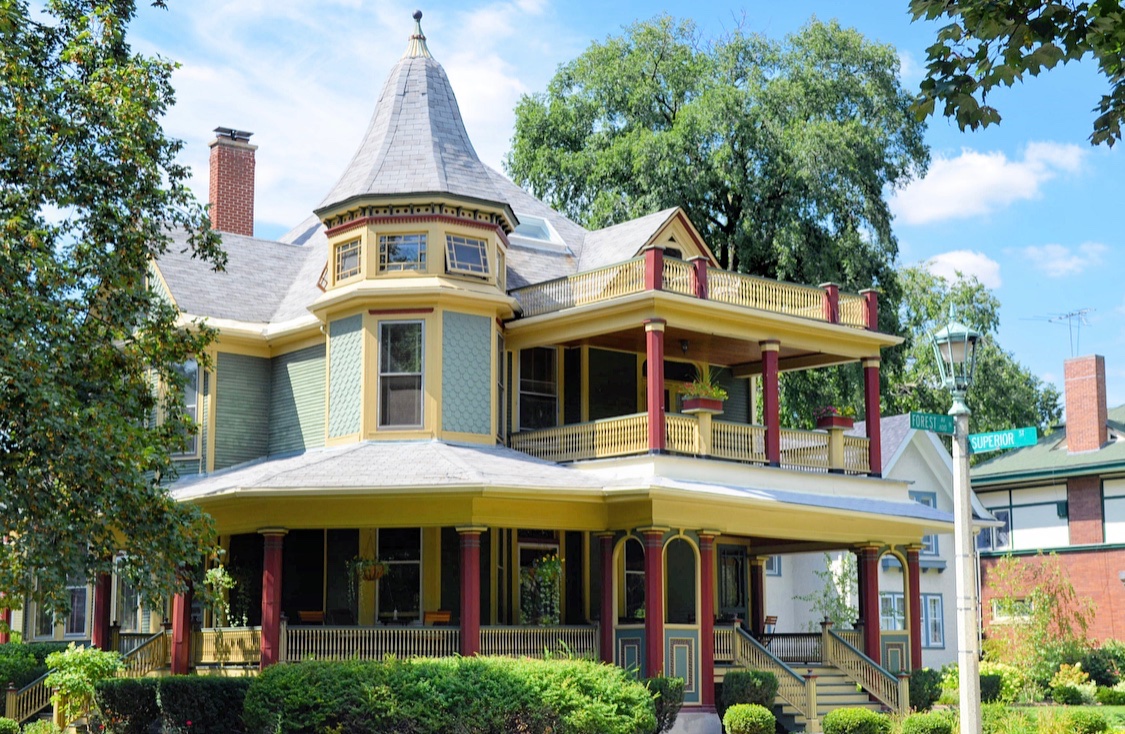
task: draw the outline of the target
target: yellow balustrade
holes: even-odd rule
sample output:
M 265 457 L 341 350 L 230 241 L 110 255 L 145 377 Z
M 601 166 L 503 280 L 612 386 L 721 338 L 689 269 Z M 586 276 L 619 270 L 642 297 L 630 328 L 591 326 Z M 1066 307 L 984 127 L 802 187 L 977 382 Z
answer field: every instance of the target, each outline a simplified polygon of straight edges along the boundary
M 520 302 L 524 318 L 573 307 L 604 301 L 639 292 L 644 290 L 644 257 L 637 257 L 622 263 L 513 290 L 509 293 Z
M 765 463 L 765 430 L 764 426 L 742 424 L 715 420 L 712 424 L 712 454 L 718 458 L 757 463 Z
M 714 661 L 720 663 L 731 663 L 734 659 L 735 631 L 734 627 L 724 627 L 716 626 L 713 628 L 714 648 Z
M 666 435 L 666 446 L 667 450 L 674 453 L 694 455 L 700 453 L 699 421 L 693 416 L 669 413 L 665 415 Z
M 256 664 L 260 662 L 261 638 L 261 627 L 246 627 L 244 628 L 205 628 L 192 634 L 192 661 L 194 665 L 225 664 L 241 665 Z
M 906 714 L 909 708 L 909 698 L 906 681 L 898 678 L 877 665 L 851 644 L 829 629 L 825 629 L 823 647 L 826 660 L 840 670 L 851 680 L 895 712 Z
M 117 644 L 117 650 L 125 655 L 131 652 L 152 637 L 154 633 L 144 632 L 120 632 L 116 634 Z
M 50 705 L 51 701 L 52 690 L 45 683 L 47 674 L 44 675 L 20 689 L 8 688 L 6 698 L 5 717 L 22 723 L 34 716 Z
M 295 662 L 307 659 L 329 660 L 366 659 L 382 659 L 389 654 L 399 658 L 426 657 L 450 657 L 459 652 L 460 629 L 456 627 L 434 626 L 337 627 L 327 626 L 287 626 L 285 643 L 286 660 Z
M 123 667 L 117 676 L 132 678 L 143 677 L 149 673 L 170 665 L 170 643 L 171 635 L 170 631 L 162 631 L 150 636 L 123 657 Z
M 866 328 L 866 307 L 864 297 L 859 295 L 840 293 L 838 302 L 839 324 L 864 329 Z
M 542 658 L 555 654 L 572 655 L 594 659 L 598 657 L 598 641 L 597 628 L 593 626 L 486 626 L 481 628 L 481 653 L 487 655 Z
M 792 706 L 811 723 L 816 719 L 815 702 L 816 704 L 815 679 L 806 679 L 773 655 L 759 643 L 742 630 L 734 630 L 733 661 L 735 666 L 773 673 L 778 681 L 777 695 Z M 813 732 L 819 728 L 812 728 Z
M 663 261 L 663 290 L 670 292 L 688 295 L 694 295 L 694 284 L 695 276 L 694 267 L 686 261 L 666 257 Z
M 819 320 L 824 321 L 824 293 L 821 289 L 715 269 L 708 269 L 708 299 L 743 307 Z
M 868 474 L 871 470 L 869 459 L 869 440 L 864 437 L 843 435 L 844 449 L 844 471 L 851 474 Z
M 780 429 L 781 466 L 786 467 L 792 467 L 826 472 L 830 468 L 829 451 L 829 436 L 827 432 L 813 431 L 804 431 L 788 429 Z
M 646 452 L 648 448 L 648 413 L 641 413 L 590 422 L 517 433 L 511 436 L 511 448 L 551 461 L 562 462 L 626 455 Z

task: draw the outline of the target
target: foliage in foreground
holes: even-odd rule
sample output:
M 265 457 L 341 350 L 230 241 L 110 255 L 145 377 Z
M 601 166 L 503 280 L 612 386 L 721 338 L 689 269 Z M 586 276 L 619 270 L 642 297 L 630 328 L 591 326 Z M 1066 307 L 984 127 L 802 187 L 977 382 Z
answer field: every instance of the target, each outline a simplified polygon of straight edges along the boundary
M 902 721 L 901 734 L 952 734 L 954 718 L 945 712 L 914 713 Z
M 438 734 L 467 730 L 483 734 L 516 731 L 533 734 L 651 734 L 657 727 L 652 698 L 648 690 L 620 668 L 581 660 L 540 660 L 478 657 L 403 661 L 388 659 L 383 662 L 308 662 L 270 667 L 252 682 L 245 699 L 244 720 L 250 734 L 315 734 L 337 730 L 355 734 L 408 731 L 412 734 Z
M 766 671 L 748 670 L 731 670 L 725 674 L 717 707 L 719 718 L 724 718 L 727 708 L 739 704 L 756 704 L 771 709 L 778 690 L 778 680 L 774 674 Z
M 722 723 L 727 734 L 774 734 L 776 725 L 776 718 L 768 708 L 757 704 L 735 704 L 728 709 L 722 719 Z
M 911 672 L 909 684 L 910 709 L 923 712 L 930 710 L 941 694 L 942 684 L 942 673 L 929 668 L 920 668 Z
M 822 723 L 824 734 L 890 734 L 892 726 L 890 718 L 886 716 L 864 708 L 840 708 L 832 711 L 823 718 Z
M 114 677 L 123 666 L 121 654 L 114 652 L 104 651 L 91 647 L 77 647 L 72 643 L 65 650 L 48 654 L 46 662 L 51 671 L 44 683 L 55 691 L 51 701 L 62 713 L 67 724 L 87 714 L 93 707 L 96 682 Z
M 237 734 L 245 731 L 242 719 L 245 695 L 252 681 L 248 678 L 233 678 L 198 676 L 173 676 L 159 679 L 117 679 L 100 682 L 96 687 L 95 699 L 106 734 L 146 734 L 156 728 L 165 734 Z
M 644 684 L 653 697 L 657 726 L 654 734 L 661 734 L 668 731 L 673 727 L 684 702 L 684 692 L 685 682 L 682 678 L 661 676 L 645 679 Z

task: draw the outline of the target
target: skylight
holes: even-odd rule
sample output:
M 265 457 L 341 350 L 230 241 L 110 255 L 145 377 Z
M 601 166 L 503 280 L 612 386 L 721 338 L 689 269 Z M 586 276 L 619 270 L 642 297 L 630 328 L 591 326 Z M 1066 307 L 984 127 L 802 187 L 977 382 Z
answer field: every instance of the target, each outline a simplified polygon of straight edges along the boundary
M 547 220 L 541 217 L 523 214 L 518 214 L 519 224 L 514 230 L 513 235 L 525 239 L 558 244 L 563 244 L 562 239 Z

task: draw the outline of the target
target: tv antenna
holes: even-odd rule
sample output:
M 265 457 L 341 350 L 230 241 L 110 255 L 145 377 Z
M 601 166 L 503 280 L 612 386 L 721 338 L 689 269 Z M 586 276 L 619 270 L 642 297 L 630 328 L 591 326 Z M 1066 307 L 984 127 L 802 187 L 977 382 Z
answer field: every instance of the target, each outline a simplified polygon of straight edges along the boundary
M 1047 317 L 1038 317 L 1023 320 L 1030 320 L 1045 321 L 1049 323 L 1058 324 L 1066 323 L 1068 327 L 1071 357 L 1078 356 L 1080 348 L 1080 334 L 1082 325 L 1089 325 L 1086 315 L 1096 309 L 1090 308 L 1081 308 L 1067 313 L 1053 314 Z

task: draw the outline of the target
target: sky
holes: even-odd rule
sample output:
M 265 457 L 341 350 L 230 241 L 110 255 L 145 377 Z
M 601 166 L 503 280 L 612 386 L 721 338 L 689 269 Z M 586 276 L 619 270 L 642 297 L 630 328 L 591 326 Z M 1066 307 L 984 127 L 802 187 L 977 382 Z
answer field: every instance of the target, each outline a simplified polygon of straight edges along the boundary
M 389 0 L 170 0 L 168 11 L 141 6 L 130 36 L 136 51 L 159 54 L 182 64 L 174 77 L 178 101 L 165 118 L 166 131 L 187 143 L 181 158 L 193 169 L 193 190 L 206 201 L 208 143 L 218 125 L 252 131 L 257 145 L 256 235 L 276 238 L 307 217 L 342 173 L 364 134 L 385 78 L 402 53 L 413 27 L 412 12 L 420 7 L 429 48 L 450 77 L 469 135 L 482 161 L 502 171 L 519 96 L 543 90 L 559 65 L 576 57 L 592 43 L 662 13 L 694 20 L 704 38 L 739 28 L 781 40 L 813 18 L 838 21 L 898 50 L 903 85 L 916 90 L 938 25 L 910 20 L 907 0 L 796 0 L 688 1 L 432 0 L 421 6 Z M 926 136 L 933 157 L 927 176 L 889 194 L 902 265 L 922 264 L 952 279 L 957 271 L 977 276 L 1002 301 L 999 342 L 1036 375 L 1062 389 L 1063 361 L 1069 357 L 1094 353 L 1105 355 L 1109 406 L 1125 404 L 1125 148 L 1089 145 L 1094 106 L 1109 86 L 1089 60 L 1057 69 L 990 97 L 1003 116 L 1001 125 L 966 134 L 942 117 L 931 118 Z

